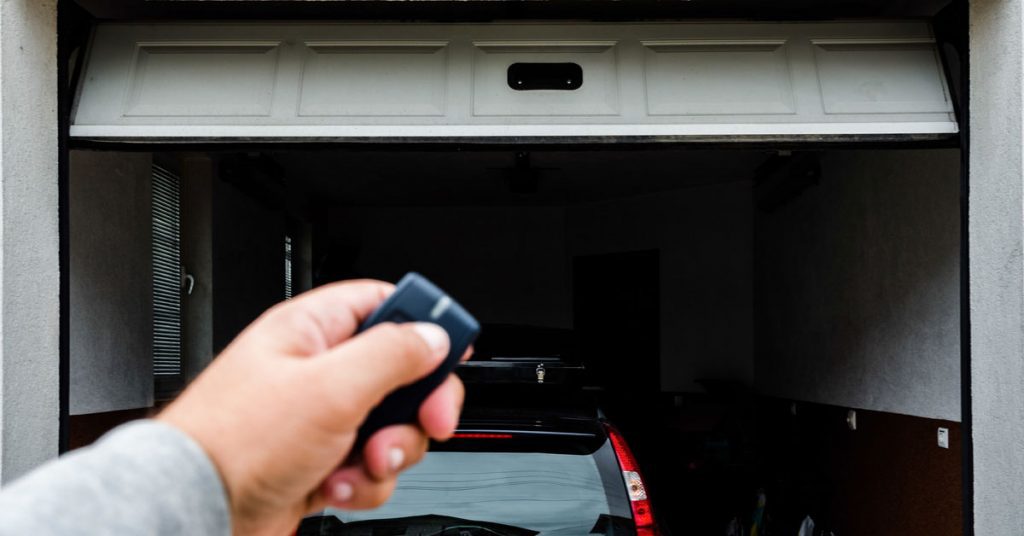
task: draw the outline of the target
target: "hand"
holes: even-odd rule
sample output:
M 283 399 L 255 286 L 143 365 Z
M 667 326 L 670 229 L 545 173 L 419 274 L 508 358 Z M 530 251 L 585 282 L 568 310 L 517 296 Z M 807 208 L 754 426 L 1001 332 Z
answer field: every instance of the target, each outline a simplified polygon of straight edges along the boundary
M 219 471 L 227 491 L 234 534 L 286 534 L 295 529 L 302 516 L 330 505 L 350 510 L 380 506 L 392 493 L 398 473 L 422 459 L 430 438 L 445 440 L 454 432 L 464 395 L 462 383 L 452 375 L 420 406 L 419 426 L 401 425 L 381 429 L 368 440 L 361 453 L 350 453 L 359 426 L 368 414 L 388 393 L 427 375 L 439 365 L 450 348 L 445 330 L 433 324 L 381 324 L 353 338 L 358 325 L 394 290 L 391 284 L 362 280 L 324 286 L 271 308 L 240 334 L 158 419 L 180 428 L 203 447 Z

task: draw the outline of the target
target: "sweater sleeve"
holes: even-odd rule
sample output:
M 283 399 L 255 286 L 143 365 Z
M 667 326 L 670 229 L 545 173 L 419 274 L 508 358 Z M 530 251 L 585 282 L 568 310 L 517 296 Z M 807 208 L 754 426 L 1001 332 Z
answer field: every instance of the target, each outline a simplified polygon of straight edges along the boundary
M 39 468 L 0 490 L 0 535 L 26 535 L 58 536 L 86 534 L 103 536 L 127 534 L 219 536 L 231 534 L 231 527 L 226 493 L 217 470 L 201 447 L 186 434 L 169 425 L 151 420 L 143 420 L 124 425 L 107 434 L 92 446 L 74 451 Z

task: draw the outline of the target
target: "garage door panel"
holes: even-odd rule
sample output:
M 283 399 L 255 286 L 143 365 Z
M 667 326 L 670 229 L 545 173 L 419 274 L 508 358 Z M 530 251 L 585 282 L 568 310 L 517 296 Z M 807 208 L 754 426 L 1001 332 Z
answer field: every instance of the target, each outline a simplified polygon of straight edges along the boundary
M 138 44 L 129 81 L 128 96 L 123 115 L 127 117 L 252 116 L 270 116 L 279 55 L 279 42 L 144 42 Z
M 578 42 L 573 41 L 498 41 L 474 43 L 475 51 L 473 90 L 473 113 L 477 116 L 599 116 L 620 114 L 615 41 Z M 508 67 L 518 64 L 575 64 L 581 67 L 583 84 L 577 89 L 517 90 L 509 85 Z
M 646 94 L 649 115 L 723 115 L 746 114 L 796 114 L 795 100 L 784 40 L 669 40 L 665 41 L 644 41 L 645 52 Z
M 340 41 L 336 42 L 307 42 L 303 63 L 298 116 L 303 117 L 326 116 L 444 116 L 448 77 L 448 43 L 444 41 Z
M 212 23 L 198 24 L 99 24 L 86 60 L 70 131 L 73 138 L 103 140 L 255 140 L 435 139 L 470 138 L 515 139 L 562 137 L 613 139 L 646 137 L 657 140 L 765 138 L 900 136 L 948 136 L 958 130 L 929 25 L 918 22 L 860 23 L 454 24 Z M 526 66 L 538 82 L 529 88 L 515 88 L 516 66 Z M 566 89 L 550 86 L 564 67 L 569 76 Z M 558 73 L 547 80 L 544 69 Z
M 861 113 L 923 113 L 952 111 L 952 106 L 943 83 L 944 76 L 934 43 L 929 40 L 916 39 L 898 40 L 870 39 L 859 40 L 837 39 L 813 39 L 817 70 L 826 114 Z

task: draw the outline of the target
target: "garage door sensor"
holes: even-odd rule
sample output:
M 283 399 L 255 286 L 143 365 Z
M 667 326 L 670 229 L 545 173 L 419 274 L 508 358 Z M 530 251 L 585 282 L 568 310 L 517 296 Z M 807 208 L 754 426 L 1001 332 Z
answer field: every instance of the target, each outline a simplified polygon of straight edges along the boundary
M 356 443 L 360 448 L 370 436 L 381 428 L 396 424 L 417 423 L 419 406 L 448 376 L 457 366 L 462 356 L 480 332 L 480 325 L 476 319 L 440 289 L 420 274 L 410 272 L 400 280 L 393 294 L 371 314 L 359 329 L 359 333 L 381 322 L 430 322 L 441 326 L 447 333 L 450 339 L 450 350 L 445 360 L 435 371 L 419 381 L 401 388 L 388 395 L 370 414 L 359 430 Z

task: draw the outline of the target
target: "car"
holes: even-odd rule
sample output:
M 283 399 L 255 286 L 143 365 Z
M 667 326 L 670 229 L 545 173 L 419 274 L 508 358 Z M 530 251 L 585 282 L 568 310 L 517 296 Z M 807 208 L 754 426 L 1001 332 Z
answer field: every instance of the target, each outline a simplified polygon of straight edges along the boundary
M 363 512 L 328 509 L 303 520 L 296 536 L 368 536 L 397 535 L 464 536 L 562 536 L 594 534 L 652 536 L 660 534 L 636 459 L 619 431 L 570 384 L 581 368 L 562 364 L 558 359 L 529 357 L 469 361 L 457 370 L 467 386 L 467 402 L 455 436 L 445 443 L 433 443 L 422 461 L 402 474 L 392 497 L 381 507 Z

